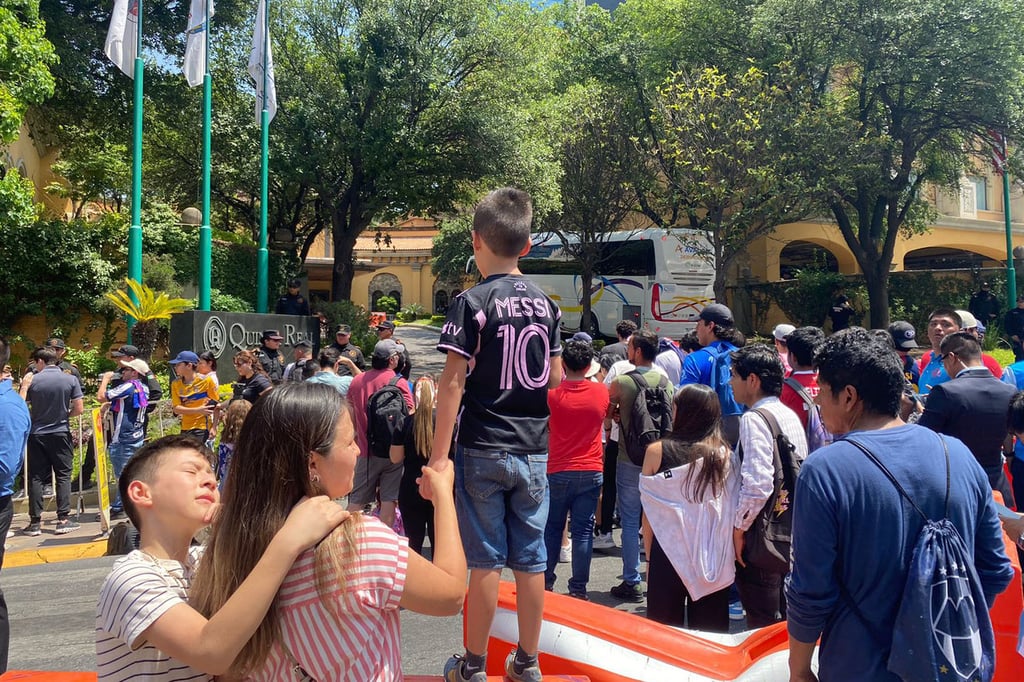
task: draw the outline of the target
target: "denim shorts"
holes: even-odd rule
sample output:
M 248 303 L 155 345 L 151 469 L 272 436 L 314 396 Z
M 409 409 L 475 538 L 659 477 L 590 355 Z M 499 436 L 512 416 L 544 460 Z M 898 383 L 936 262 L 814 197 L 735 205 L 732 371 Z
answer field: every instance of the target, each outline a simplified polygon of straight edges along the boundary
M 549 505 L 546 469 L 548 453 L 525 454 L 474 449 L 457 446 L 455 462 L 455 500 L 460 531 L 469 568 L 484 569 L 510 568 L 516 572 L 543 573 L 547 562 L 544 537 Z

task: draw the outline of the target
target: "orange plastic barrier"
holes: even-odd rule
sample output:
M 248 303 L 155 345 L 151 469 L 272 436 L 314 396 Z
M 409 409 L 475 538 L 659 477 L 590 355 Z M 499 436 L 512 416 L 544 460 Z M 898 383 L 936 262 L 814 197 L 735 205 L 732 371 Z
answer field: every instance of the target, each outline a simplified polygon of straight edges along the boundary
M 93 672 L 65 672 L 43 671 L 19 671 L 9 670 L 0 677 L 0 682 L 97 682 L 97 673 Z
M 996 600 L 990 612 L 996 645 L 996 667 L 994 682 L 1021 682 L 1024 678 L 1024 658 L 1017 651 L 1021 615 L 1024 610 L 1024 598 L 1021 587 L 1021 569 L 1015 544 L 1004 532 L 1003 536 L 1006 550 L 1014 569 L 1014 577 L 1010 585 Z
M 551 592 L 545 596 L 545 613 L 540 645 L 541 669 L 555 673 L 588 676 L 594 682 L 649 682 L 653 680 L 685 680 L 689 682 L 734 680 L 748 682 L 788 679 L 788 637 L 784 622 L 759 630 L 732 635 L 686 632 L 631 614 Z M 518 631 L 515 609 L 515 583 L 502 582 L 499 592 L 498 608 L 488 644 L 488 674 L 500 674 L 505 658 L 515 645 Z

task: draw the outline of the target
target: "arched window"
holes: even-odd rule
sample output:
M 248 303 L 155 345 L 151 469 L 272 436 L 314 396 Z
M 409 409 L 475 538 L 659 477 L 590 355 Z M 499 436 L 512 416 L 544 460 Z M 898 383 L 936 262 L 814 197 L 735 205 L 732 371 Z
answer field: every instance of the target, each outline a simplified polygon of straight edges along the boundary
M 446 291 L 442 290 L 438 290 L 435 294 L 434 301 L 434 314 L 442 315 L 446 314 L 448 303 L 448 295 Z

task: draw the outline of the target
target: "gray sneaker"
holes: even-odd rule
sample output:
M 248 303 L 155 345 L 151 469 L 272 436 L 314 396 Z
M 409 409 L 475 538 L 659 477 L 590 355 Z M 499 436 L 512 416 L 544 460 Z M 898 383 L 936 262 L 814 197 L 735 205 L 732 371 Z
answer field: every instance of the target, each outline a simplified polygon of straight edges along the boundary
M 464 656 L 457 654 L 449 658 L 446 662 L 443 671 L 443 677 L 446 682 L 487 682 L 487 676 L 486 671 L 481 670 L 468 677 L 463 676 L 463 664 Z
M 60 535 L 67 534 L 81 529 L 81 527 L 78 522 L 70 519 L 62 519 L 57 522 L 54 530 L 55 534 Z
M 514 669 L 515 653 L 514 649 L 505 660 L 505 669 L 506 677 L 513 682 L 542 682 L 543 676 L 538 664 L 535 664 L 523 669 L 522 673 L 516 673 Z
M 41 523 L 37 521 L 35 522 L 30 522 L 29 525 L 22 529 L 21 534 L 28 536 L 41 536 Z

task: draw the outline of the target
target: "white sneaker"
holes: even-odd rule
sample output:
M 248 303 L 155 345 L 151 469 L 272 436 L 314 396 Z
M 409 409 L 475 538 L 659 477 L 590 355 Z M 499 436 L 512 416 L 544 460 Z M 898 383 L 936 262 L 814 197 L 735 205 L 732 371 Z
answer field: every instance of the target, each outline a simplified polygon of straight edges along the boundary
M 593 541 L 593 548 L 601 550 L 613 549 L 617 547 L 612 534 L 610 533 L 605 533 L 603 534 L 598 534 Z
M 571 560 L 571 544 L 569 545 L 565 545 L 560 548 L 559 557 L 559 563 L 569 563 Z

